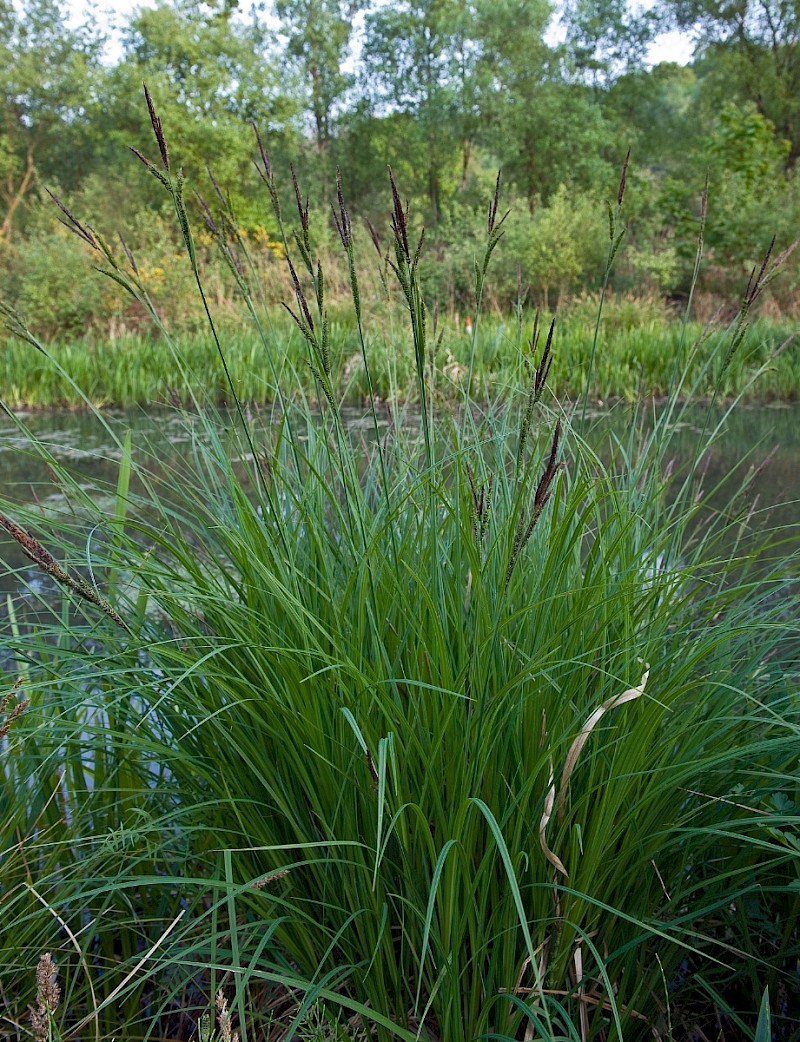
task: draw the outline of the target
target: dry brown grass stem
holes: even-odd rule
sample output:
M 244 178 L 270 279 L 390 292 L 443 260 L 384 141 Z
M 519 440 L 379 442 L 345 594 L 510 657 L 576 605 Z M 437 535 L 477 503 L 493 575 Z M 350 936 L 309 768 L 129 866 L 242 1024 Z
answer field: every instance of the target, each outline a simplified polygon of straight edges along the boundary
M 569 997 L 575 993 L 566 989 L 538 988 L 534 986 L 526 987 L 515 988 L 513 994 L 540 994 L 558 997 Z M 603 996 L 593 992 L 589 993 L 584 992 L 581 998 L 581 1002 L 589 1005 L 598 1007 L 610 1012 L 613 1008 L 611 1002 Z M 633 1018 L 647 1024 L 652 1027 L 650 1020 L 640 1012 L 617 1002 L 616 1007 Z
M 596 979 L 591 979 L 595 987 L 587 991 L 584 980 L 581 948 L 578 944 L 573 957 L 574 977 L 581 1006 L 581 1022 L 582 1038 L 588 1038 L 588 1007 L 595 1007 L 611 1012 L 613 1008 L 611 1001 L 601 992 L 602 982 Z M 575 995 L 575 990 L 546 988 L 539 983 L 528 985 L 521 984 L 531 963 L 531 959 L 528 955 L 522 964 L 516 983 L 512 989 L 500 988 L 501 993 L 532 997 L 534 1006 L 539 1005 L 539 997 L 543 995 L 565 998 Z M 651 1021 L 643 1013 L 617 1002 L 616 1007 L 633 1018 L 649 1025 L 656 1039 L 660 1038 Z M 534 955 L 541 958 L 538 962 L 539 981 L 543 980 L 547 969 L 548 939 L 537 948 Z M 526 1039 L 533 1039 L 536 1035 L 526 1033 Z
M 588 1042 L 589 1034 L 588 1005 L 586 1001 L 587 996 L 584 984 L 584 978 L 581 946 L 577 945 L 573 954 L 575 984 L 578 990 L 579 1008 L 579 1014 L 581 1037 L 582 1042 Z M 620 190 L 624 192 L 624 185 Z

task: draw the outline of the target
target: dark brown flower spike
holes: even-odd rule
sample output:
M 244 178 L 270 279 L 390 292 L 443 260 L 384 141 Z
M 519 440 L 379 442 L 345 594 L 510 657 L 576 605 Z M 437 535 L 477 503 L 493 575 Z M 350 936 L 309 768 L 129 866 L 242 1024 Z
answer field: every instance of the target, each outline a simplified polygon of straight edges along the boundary
M 540 337 L 540 313 L 537 308 L 529 346 L 530 361 L 526 356 L 523 360 L 529 383 L 526 392 L 526 401 L 520 431 L 520 435 L 517 453 L 517 466 L 522 466 L 527 441 L 532 422 L 534 408 L 540 400 L 552 365 L 552 344 L 555 326 L 555 317 L 551 322 L 540 361 L 537 365 L 535 359 Z
M 214 190 L 222 206 L 228 208 L 228 202 L 221 189 L 210 167 L 208 165 L 206 168 L 208 176 Z
M 491 508 L 494 480 L 494 475 L 490 472 L 486 481 L 477 486 L 470 464 L 466 463 L 466 469 L 467 477 L 469 482 L 472 499 L 472 525 L 475 541 L 479 543 L 483 541 L 488 526 Z
M 303 202 L 298 180 L 294 166 L 291 164 L 291 174 L 296 200 L 298 212 L 305 239 L 309 233 L 309 203 L 308 198 Z
M 529 540 L 536 524 L 553 492 L 555 479 L 563 464 L 557 460 L 561 433 L 560 419 L 556 424 L 547 462 L 537 485 L 529 518 L 526 523 L 524 512 L 520 514 L 515 533 L 505 579 L 507 585 L 511 578 L 520 554 Z
M 552 343 L 554 334 L 555 322 L 555 318 L 553 318 L 550 325 L 547 336 L 545 345 L 540 362 L 535 368 L 534 392 L 536 400 L 538 401 L 545 385 L 549 374 L 552 363 Z M 531 345 L 533 350 L 535 345 Z
M 501 185 L 501 171 L 498 170 L 493 198 L 490 202 L 488 212 L 487 231 L 491 241 L 494 232 L 499 230 L 509 215 L 510 209 L 497 222 L 497 216 Z
M 67 573 L 64 569 L 37 539 L 6 516 L 0 512 L 0 527 L 4 528 L 18 544 L 25 555 L 58 583 L 70 589 L 81 597 L 97 606 L 122 628 L 128 630 L 129 628 L 110 604 L 91 586 L 80 576 L 76 578 Z
M 495 224 L 499 200 L 501 173 L 499 170 L 496 177 L 495 189 L 493 198 L 489 205 L 487 228 L 489 235 L 493 231 Z
M 273 173 L 270 159 L 268 154 L 265 149 L 258 127 L 255 122 L 251 123 L 255 134 L 258 147 L 263 166 L 263 172 L 256 162 L 256 167 L 265 182 L 269 184 L 273 178 Z
M 130 265 L 131 269 L 133 270 L 134 274 L 139 275 L 139 270 L 132 252 L 121 233 L 118 233 L 121 245 Z
M 629 147 L 624 161 L 619 184 L 617 198 L 618 206 L 622 206 L 626 189 L 629 164 L 631 154 L 631 150 Z
M 784 266 L 786 262 L 789 258 L 800 245 L 800 240 L 795 240 L 774 259 L 772 266 L 772 272 L 775 273 Z
M 158 145 L 162 161 L 165 171 L 169 172 L 170 166 L 168 150 L 166 140 L 163 131 L 162 123 L 155 110 L 154 104 L 146 83 L 142 83 L 152 126 Z
M 91 227 L 80 222 L 52 191 L 46 188 L 45 190 L 61 212 L 65 219 L 59 218 L 59 221 L 66 227 L 94 249 L 99 250 L 100 246 L 95 233 Z
M 340 170 L 337 168 L 336 174 L 337 198 L 339 209 L 338 216 L 335 208 L 332 207 L 335 224 L 345 250 L 349 251 L 352 241 L 352 230 L 350 217 L 345 205 L 343 197 L 342 181 Z
M 290 257 L 287 255 L 287 261 L 297 302 L 301 309 L 307 325 L 309 332 L 313 334 L 314 324 L 305 294 L 300 283 L 295 269 Z M 287 309 L 294 316 L 293 312 L 284 304 Z M 298 321 L 296 317 L 294 321 Z
M 561 433 L 561 423 L 560 418 L 556 424 L 552 441 L 550 454 L 544 471 L 537 486 L 534 501 L 534 511 L 540 513 L 552 494 L 554 478 L 563 464 L 557 462 L 557 458 Z
M 392 194 L 393 205 L 392 218 L 392 227 L 397 245 L 407 264 L 411 265 L 411 254 L 408 237 L 408 205 L 404 208 L 395 182 L 391 168 L 389 168 L 389 176 Z
M 774 234 L 763 259 L 757 276 L 753 267 L 744 295 L 744 301 L 747 307 L 750 307 L 755 301 L 764 285 L 764 278 L 775 243 L 775 238 Z
M 219 233 L 219 229 L 210 208 L 204 198 L 199 192 L 195 191 L 194 195 L 200 207 L 207 227 L 210 233 L 216 237 Z
M 263 168 L 260 167 L 257 161 L 254 162 L 255 167 L 268 189 L 273 210 L 279 226 L 282 227 L 281 210 L 270 157 L 265 148 L 257 125 L 252 123 Z
M 367 218 L 366 222 L 370 237 L 378 255 L 382 258 L 383 254 L 382 248 L 379 235 L 373 224 Z

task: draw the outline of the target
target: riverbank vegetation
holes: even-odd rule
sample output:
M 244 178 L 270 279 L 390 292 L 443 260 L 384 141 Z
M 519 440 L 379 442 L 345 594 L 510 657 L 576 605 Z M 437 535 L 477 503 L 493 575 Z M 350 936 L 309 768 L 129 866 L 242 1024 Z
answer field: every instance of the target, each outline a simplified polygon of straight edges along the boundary
M 756 266 L 726 333 L 677 345 L 671 356 L 670 400 L 649 434 L 635 421 L 599 455 L 582 440 L 550 386 L 562 348 L 546 321 L 523 322 L 522 360 L 498 400 L 472 397 L 482 340 L 480 306 L 457 409 L 441 409 L 439 327 L 420 282 L 424 245 L 395 182 L 384 273 L 407 310 L 404 353 L 397 326 L 392 343 L 416 384 L 416 408 L 408 415 L 377 400 L 369 316 L 363 307 L 350 214 L 339 184 L 334 219 L 352 296 L 350 320 L 369 406 L 366 429 L 346 430 L 339 405 L 346 378 L 302 192 L 286 247 L 292 290 L 290 313 L 306 350 L 301 368 L 261 324 L 250 263 L 222 192 L 205 215 L 261 344 L 257 364 L 275 405 L 269 414 L 247 415 L 200 267 L 178 170 L 149 97 L 157 159 L 143 161 L 176 213 L 187 268 L 208 308 L 208 330 L 234 411 L 224 426 L 184 370 L 177 392 L 192 403 L 184 418 L 193 449 L 166 472 L 108 429 L 121 458 L 116 485 L 101 498 L 30 435 L 30 453 L 49 465 L 51 489 L 64 497 L 60 517 L 0 499 L 0 524 L 27 556 L 0 645 L 3 674 L 0 967 L 5 1032 L 42 1039 L 321 1039 L 432 1041 L 754 1037 L 794 1038 L 798 1025 L 798 561 L 784 531 L 755 526 L 749 477 L 708 490 L 703 464 L 725 424 L 706 424 L 688 463 L 669 462 L 686 395 L 721 391 L 745 346 L 750 315 L 786 258 L 768 252 Z M 160 325 L 134 255 L 113 248 L 71 209 L 61 215 L 104 270 Z M 472 279 L 479 306 L 506 226 L 497 183 Z M 59 359 L 9 307 L 5 319 L 27 350 L 69 384 Z M 609 272 L 623 226 L 624 174 L 610 207 Z M 585 364 L 578 415 L 585 412 L 604 349 L 598 338 Z M 268 153 L 260 168 L 277 223 L 280 202 Z M 320 411 L 303 396 L 303 367 L 312 375 Z
M 485 203 L 498 168 L 503 169 L 506 203 L 515 215 L 494 258 L 494 283 L 482 306 L 510 322 L 518 299 L 547 311 L 601 291 L 606 246 L 605 199 L 612 198 L 625 150 L 633 150 L 626 195 L 627 235 L 610 287 L 619 298 L 655 299 L 679 316 L 694 284 L 694 316 L 702 323 L 734 296 L 774 235 L 778 253 L 791 243 L 800 224 L 798 22 L 793 6 L 767 0 L 742 12 L 705 1 L 660 0 L 643 11 L 599 1 L 563 4 L 557 33 L 548 0 L 406 0 L 392 6 L 363 0 L 276 0 L 251 11 L 243 1 L 165 2 L 135 10 L 121 27 L 116 52 L 106 51 L 104 33 L 90 20 L 78 25 L 52 0 L 26 0 L 3 8 L 0 22 L 0 290 L 49 344 L 116 341 L 126 333 L 155 334 L 146 311 L 112 283 L 97 284 L 87 250 L 57 223 L 48 188 L 76 213 L 91 212 L 95 226 L 110 242 L 119 232 L 140 262 L 142 281 L 177 335 L 201 330 L 191 274 L 180 261 L 182 244 L 155 184 L 132 183 L 126 163 L 127 146 L 145 149 L 150 127 L 134 99 L 145 79 L 157 99 L 191 188 L 206 194 L 206 166 L 229 195 L 267 304 L 278 305 L 291 294 L 278 222 L 250 175 L 256 153 L 250 123 L 261 125 L 281 181 L 277 189 L 284 212 L 295 203 L 289 168 L 292 163 L 315 212 L 314 247 L 329 275 L 329 303 L 347 300 L 348 280 L 330 213 L 336 169 L 342 170 L 357 235 L 372 227 L 387 241 L 387 163 L 402 183 L 428 244 L 419 275 L 428 301 L 451 320 L 474 311 L 472 263 L 482 243 Z M 798 257 L 761 298 L 766 315 L 797 321 Z M 649 62 L 650 47 L 668 30 L 685 30 L 696 45 L 689 65 Z M 705 175 L 709 175 L 705 263 L 693 272 Z M 207 286 L 219 305 L 235 295 L 235 279 L 208 274 Z M 364 298 L 380 293 L 378 273 L 365 263 L 361 276 Z M 195 242 L 202 263 L 214 237 L 198 229 Z M 189 190 L 186 207 L 199 220 L 203 206 Z
M 675 376 L 675 359 L 684 341 L 688 359 L 686 378 L 698 398 L 745 396 L 750 401 L 796 401 L 800 396 L 800 356 L 794 342 L 794 323 L 760 320 L 747 330 L 739 351 L 721 374 L 718 363 L 709 365 L 707 340 L 724 338 L 724 326 L 707 327 L 666 318 L 658 305 L 631 301 L 611 302 L 598 337 L 591 387 L 586 385 L 587 367 L 595 330 L 586 315 L 589 303 L 597 310 L 597 298 L 559 317 L 553 337 L 554 357 L 549 386 L 562 399 L 577 399 L 587 390 L 592 400 L 667 398 Z M 189 373 L 193 395 L 218 404 L 231 403 L 229 388 L 212 338 L 197 332 L 170 341 L 130 335 L 108 343 L 82 340 L 50 346 L 50 352 L 70 381 L 25 345 L 10 343 L 0 355 L 0 382 L 7 406 L 16 409 L 86 408 L 86 400 L 99 407 L 189 403 L 184 384 Z M 472 398 L 510 400 L 524 377 L 526 341 L 535 313 L 525 310 L 503 322 L 492 316 L 479 326 L 475 342 L 463 320 L 441 318 L 435 350 L 437 377 L 434 392 L 437 399 L 457 404 L 463 397 L 470 361 L 473 357 Z M 384 402 L 417 403 L 419 393 L 412 359 L 408 355 L 401 311 L 397 306 L 385 307 L 366 324 L 374 394 Z M 250 328 L 240 327 L 222 332 L 226 358 L 240 397 L 250 404 L 271 404 L 275 391 L 262 366 L 263 344 Z M 341 403 L 363 407 L 370 393 L 356 327 L 344 312 L 331 320 L 329 334 L 334 380 Z M 307 343 L 285 312 L 273 310 L 263 314 L 273 352 L 296 378 L 295 392 L 316 397 L 315 376 L 304 363 Z

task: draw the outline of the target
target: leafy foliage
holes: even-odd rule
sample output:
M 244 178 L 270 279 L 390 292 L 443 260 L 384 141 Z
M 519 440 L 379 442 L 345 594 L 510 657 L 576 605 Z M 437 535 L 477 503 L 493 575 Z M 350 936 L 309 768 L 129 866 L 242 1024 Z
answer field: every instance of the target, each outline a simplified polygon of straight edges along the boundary
M 206 215 L 261 344 L 260 367 L 276 407 L 260 419 L 246 416 L 211 308 L 208 329 L 237 412 L 232 429 L 209 407 L 183 417 L 191 451 L 166 472 L 160 459 L 139 457 L 97 411 L 120 463 L 105 500 L 54 459 L 45 441 L 29 436 L 31 454 L 49 467 L 67 508 L 51 519 L 2 499 L 0 522 L 51 585 L 36 595 L 32 613 L 11 597 L 4 653 L 2 828 L 0 966 L 7 995 L 32 1003 L 39 1034 L 182 1038 L 212 1034 L 207 1012 L 216 999 L 219 1037 L 264 1038 L 372 1036 L 383 1039 L 649 1038 L 666 1017 L 734 1017 L 744 989 L 753 1024 L 764 987 L 795 1000 L 798 950 L 796 756 L 798 732 L 796 559 L 778 529 L 750 542 L 751 476 L 733 482 L 721 511 L 703 490 L 703 462 L 721 434 L 710 409 L 689 461 L 667 466 L 687 395 L 711 372 L 717 394 L 742 346 L 751 307 L 784 258 L 764 256 L 728 333 L 676 352 L 666 408 L 646 432 L 637 421 L 601 455 L 590 448 L 547 387 L 555 341 L 535 324 L 510 404 L 476 402 L 467 379 L 457 414 L 437 409 L 436 323 L 420 283 L 423 240 L 393 179 L 392 241 L 380 261 L 406 312 L 405 354 L 417 382 L 419 411 L 410 415 L 377 399 L 350 220 L 341 182 L 337 186 L 337 230 L 348 265 L 355 334 L 368 387 L 367 432 L 348 430 L 343 420 L 324 269 L 315 252 L 308 208 L 298 184 L 296 234 L 285 229 L 270 157 L 264 149 L 262 176 L 287 255 L 294 296 L 291 312 L 322 407 L 311 409 L 293 359 L 283 356 L 254 302 L 246 250 L 222 193 Z M 199 296 L 209 302 L 175 159 L 148 93 L 159 162 L 140 157 L 172 205 Z M 159 322 L 139 266 L 61 204 L 66 223 L 95 253 L 107 274 Z M 496 181 L 475 279 L 479 302 L 493 253 L 505 228 Z M 69 383 L 57 358 L 7 306 L 3 313 L 19 338 Z M 625 178 L 612 217 L 604 286 L 616 257 Z M 178 345 L 171 341 L 192 404 L 202 404 Z M 59 996 L 44 945 L 65 969 Z

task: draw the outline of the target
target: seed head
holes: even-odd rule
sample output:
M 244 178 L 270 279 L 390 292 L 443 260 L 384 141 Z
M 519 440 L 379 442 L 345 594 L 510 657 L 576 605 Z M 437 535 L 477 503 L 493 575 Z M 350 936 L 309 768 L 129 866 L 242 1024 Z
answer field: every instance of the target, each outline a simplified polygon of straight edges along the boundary
M 238 1032 L 233 1032 L 231 1025 L 231 1015 L 228 1007 L 227 1000 L 221 990 L 216 995 L 217 1021 L 219 1030 L 219 1034 L 221 1042 L 239 1042 L 239 1036 Z
M 534 391 L 534 397 L 537 402 L 540 398 L 552 365 L 552 343 L 554 332 L 555 322 L 555 318 L 552 318 L 545 345 L 539 365 L 535 368 Z M 531 345 L 534 350 L 536 345 Z
M 309 205 L 308 198 L 303 202 L 298 180 L 294 166 L 292 164 L 291 172 L 297 207 L 302 229 L 304 234 L 304 239 L 309 235 Z
M 379 257 L 383 256 L 381 243 L 379 235 L 373 224 L 368 219 L 366 222 L 371 239 Z
M 631 149 L 629 148 L 624 161 L 619 184 L 617 198 L 618 206 L 622 206 L 627 184 L 627 177 L 629 164 L 631 153 Z
M 297 302 L 305 319 L 306 325 L 311 334 L 314 330 L 314 325 L 309 306 L 295 269 L 290 257 L 287 256 L 287 262 L 289 269 Z
M 40 957 L 36 972 L 37 994 L 37 1002 L 36 1007 L 29 1007 L 30 1016 L 33 1032 L 38 1042 L 48 1042 L 50 1031 L 50 1019 L 58 1007 L 60 999 L 60 988 L 57 982 L 57 968 L 49 952 Z
M 63 215 L 59 220 L 62 224 L 93 248 L 99 250 L 100 247 L 95 232 L 87 225 L 80 222 L 52 191 L 46 188 L 44 189 L 54 202 Z
M 266 151 L 258 128 L 254 121 L 252 125 L 256 138 L 259 151 L 264 169 L 263 172 L 257 167 L 263 179 L 268 183 L 272 181 L 273 177 L 273 171 L 269 155 Z
M 493 198 L 489 205 L 487 228 L 489 236 L 493 232 L 496 220 L 499 201 L 501 178 L 501 172 L 498 171 L 496 179 L 495 189 Z
M 23 682 L 24 677 L 18 677 L 11 689 L 0 701 L 0 717 L 6 716 L 0 725 L 0 738 L 6 737 L 15 723 L 28 707 L 30 703 L 29 698 L 16 699 Z
M 129 631 L 129 627 L 109 603 L 81 576 L 75 577 L 68 574 L 65 570 L 36 538 L 27 532 L 5 515 L 0 512 L 0 527 L 4 528 L 18 544 L 26 556 L 61 585 L 67 587 L 84 599 L 94 604 L 107 614 L 118 626 Z
M 195 191 L 195 196 L 201 209 L 207 227 L 209 231 L 213 236 L 217 237 L 220 232 L 209 206 L 201 194 Z
M 170 166 L 167 144 L 163 131 L 162 123 L 155 110 L 154 104 L 146 83 L 143 83 L 143 87 L 152 127 L 157 141 L 162 161 L 165 171 L 169 172 Z
M 260 890 L 265 888 L 274 882 L 287 876 L 289 872 L 287 868 L 282 870 L 278 870 L 253 883 L 254 888 Z
M 530 538 L 534 528 L 553 491 L 555 479 L 563 464 L 557 461 L 561 432 L 561 424 L 559 419 L 555 428 L 548 460 L 537 485 L 530 514 L 526 521 L 525 512 L 521 513 L 518 519 L 505 579 L 506 585 L 508 585 L 521 553 Z
M 120 232 L 119 237 L 123 250 L 134 273 L 134 274 L 139 275 L 139 270 L 132 252 Z
M 408 236 L 408 203 L 403 207 L 394 177 L 391 168 L 389 168 L 389 175 L 393 201 L 392 226 L 397 247 L 402 254 L 407 264 L 411 265 L 411 254 Z
M 337 193 L 337 197 L 339 208 L 338 216 L 334 207 L 333 211 L 334 219 L 343 247 L 348 252 L 352 242 L 352 232 L 350 216 L 345 206 L 343 195 L 341 173 L 337 167 L 336 177 Z

